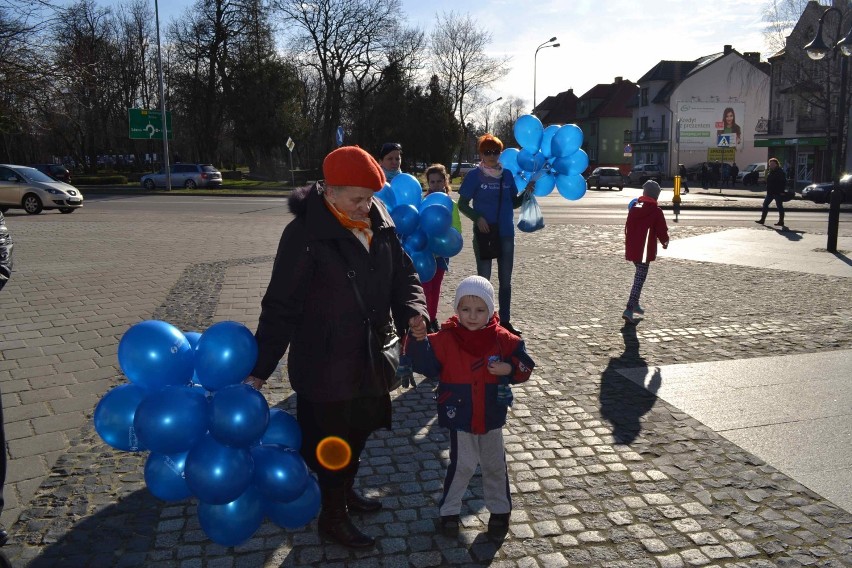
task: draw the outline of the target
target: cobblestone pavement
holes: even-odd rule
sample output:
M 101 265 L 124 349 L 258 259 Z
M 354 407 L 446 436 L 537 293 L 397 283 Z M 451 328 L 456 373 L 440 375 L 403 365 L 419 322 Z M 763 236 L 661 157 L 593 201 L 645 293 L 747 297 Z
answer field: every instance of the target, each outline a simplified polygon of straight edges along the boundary
M 481 565 L 529 567 L 586 566 L 633 567 L 723 566 L 732 567 L 852 566 L 852 516 L 618 374 L 617 369 L 852 348 L 852 314 L 849 279 L 668 259 L 653 263 L 643 296 L 647 319 L 637 327 L 623 328 L 620 316 L 632 278 L 632 266 L 623 261 L 621 226 L 553 226 L 518 239 L 514 281 L 514 320 L 538 366 L 530 381 L 517 389 L 505 432 L 514 504 L 511 529 L 504 541 L 489 540 L 483 532 L 488 518 L 477 476 L 466 498 L 459 538 L 437 536 L 433 523 L 448 452 L 446 432 L 437 427 L 431 384 L 394 394 L 394 430 L 377 432 L 367 447 L 360 483 L 367 494 L 383 498 L 384 509 L 359 521 L 379 542 L 374 550 L 356 552 L 318 540 L 314 523 L 299 531 L 282 531 L 267 521 L 247 544 L 227 549 L 208 541 L 198 525 L 194 502 L 161 503 L 146 491 L 142 471 L 145 455 L 118 452 L 104 445 L 94 431 L 90 417 L 100 395 L 124 381 L 116 361 L 117 340 L 133 322 L 158 317 L 185 329 L 203 329 L 217 320 L 239 320 L 254 329 L 283 218 L 264 214 L 238 221 L 213 217 L 153 218 L 87 214 L 11 220 L 19 252 L 16 276 L 0 298 L 0 370 L 12 462 L 3 519 L 11 527 L 6 552 L 17 566 L 144 567 L 402 566 Z M 466 249 L 445 278 L 442 313 L 449 316 L 449 298 L 459 280 L 474 271 Z M 294 399 L 280 368 L 266 393 L 271 404 L 294 411 Z M 672 239 L 723 229 L 676 227 Z

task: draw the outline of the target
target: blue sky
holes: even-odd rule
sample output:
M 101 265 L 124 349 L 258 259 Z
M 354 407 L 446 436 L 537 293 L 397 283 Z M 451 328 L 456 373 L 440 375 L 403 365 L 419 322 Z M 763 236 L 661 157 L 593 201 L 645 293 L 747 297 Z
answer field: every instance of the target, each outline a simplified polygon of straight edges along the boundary
M 531 104 L 533 99 L 534 55 L 537 46 L 554 35 L 562 46 L 539 50 L 535 72 L 537 101 L 570 88 L 579 96 L 599 83 L 610 83 L 618 76 L 635 81 L 660 60 L 693 60 L 702 56 L 723 51 L 724 44 L 731 44 L 738 52 L 760 51 L 764 60 L 769 55 L 764 44 L 762 17 L 768 0 L 718 0 L 711 2 L 691 0 L 483 0 L 476 2 L 454 0 L 402 0 L 404 15 L 409 23 L 429 32 L 438 12 L 452 11 L 468 13 L 492 34 L 491 55 L 510 57 L 511 72 L 488 94 L 489 98 L 519 96 Z M 159 0 L 161 27 L 193 4 L 192 0 Z M 117 0 L 95 0 L 101 6 L 115 5 Z

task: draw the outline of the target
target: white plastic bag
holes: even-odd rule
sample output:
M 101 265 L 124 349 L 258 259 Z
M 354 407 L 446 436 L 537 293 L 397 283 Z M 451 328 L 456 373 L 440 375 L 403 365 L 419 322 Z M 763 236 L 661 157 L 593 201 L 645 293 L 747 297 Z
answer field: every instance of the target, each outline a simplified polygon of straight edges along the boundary
M 544 221 L 541 210 L 534 195 L 530 192 L 524 196 L 519 219 L 517 226 L 519 230 L 530 233 L 538 230 L 544 228 Z

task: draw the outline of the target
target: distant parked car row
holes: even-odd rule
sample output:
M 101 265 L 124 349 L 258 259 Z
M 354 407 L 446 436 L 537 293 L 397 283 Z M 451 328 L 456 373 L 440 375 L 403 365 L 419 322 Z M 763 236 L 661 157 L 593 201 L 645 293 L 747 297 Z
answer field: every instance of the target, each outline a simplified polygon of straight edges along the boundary
M 24 209 L 28 214 L 38 214 L 45 210 L 57 209 L 62 213 L 70 213 L 83 206 L 83 196 L 77 188 L 48 175 L 33 167 L 8 164 L 0 164 L 0 211 L 5 212 L 12 208 Z
M 210 164 L 189 164 L 177 163 L 170 166 L 171 176 L 171 186 L 176 187 L 184 187 L 190 189 L 199 188 L 222 187 L 222 173 Z M 167 187 L 167 177 L 164 168 L 158 172 L 144 175 L 139 180 L 144 189 L 153 190 L 158 187 Z

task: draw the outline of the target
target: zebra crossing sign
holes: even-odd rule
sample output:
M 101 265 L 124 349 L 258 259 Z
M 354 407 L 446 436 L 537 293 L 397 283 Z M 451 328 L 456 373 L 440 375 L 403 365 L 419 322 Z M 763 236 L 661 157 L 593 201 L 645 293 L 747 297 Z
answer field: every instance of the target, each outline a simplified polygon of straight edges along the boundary
M 717 147 L 734 147 L 736 144 L 736 134 L 732 133 L 722 134 L 717 135 Z

